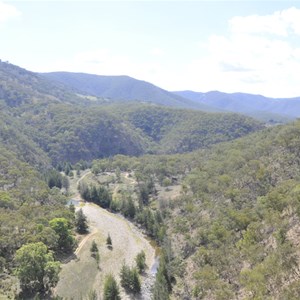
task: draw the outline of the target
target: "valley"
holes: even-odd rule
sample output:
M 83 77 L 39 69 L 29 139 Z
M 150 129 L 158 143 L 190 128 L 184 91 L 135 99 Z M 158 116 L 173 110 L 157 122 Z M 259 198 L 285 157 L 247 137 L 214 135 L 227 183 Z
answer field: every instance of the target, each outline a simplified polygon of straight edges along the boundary
M 105 275 L 112 274 L 119 279 L 119 273 L 123 263 L 125 262 L 129 265 L 134 265 L 134 259 L 138 253 L 143 249 L 146 254 L 146 262 L 148 269 L 142 278 L 142 292 L 138 297 L 142 299 L 150 299 L 151 287 L 154 283 L 155 275 L 150 272 L 151 268 L 154 263 L 155 251 L 150 245 L 149 241 L 144 238 L 142 234 L 125 220 L 119 217 L 93 205 L 85 204 L 82 208 L 89 221 L 90 227 L 93 230 L 90 236 L 75 254 L 77 258 L 64 266 L 60 274 L 60 280 L 56 288 L 56 294 L 62 297 L 76 299 L 89 294 L 92 291 L 96 291 L 99 296 L 103 293 L 103 286 Z M 95 241 L 99 246 L 100 260 L 99 269 L 97 269 L 96 262 L 90 255 L 91 240 Z M 113 243 L 112 250 L 108 249 L 105 243 L 108 233 L 111 235 Z M 123 291 L 122 294 L 122 299 L 131 299 Z
M 298 248 L 300 241 L 300 120 L 294 120 L 298 111 L 296 98 L 291 107 L 288 101 L 262 99 L 271 106 L 277 102 L 296 113 L 292 116 L 278 115 L 278 110 L 269 108 L 261 112 L 264 116 L 261 121 L 238 113 L 203 111 L 181 95 L 174 98 L 173 94 L 127 77 L 113 78 L 79 74 L 42 74 L 31 72 L 8 63 L 0 62 L 0 295 L 0 299 L 113 299 L 112 291 L 118 294 L 120 299 L 151 299 L 155 300 L 184 299 L 226 300 L 231 299 L 275 300 L 300 298 L 300 256 Z M 216 93 L 212 93 L 210 102 L 232 105 L 251 96 L 236 94 L 215 101 Z M 72 198 L 76 207 L 69 205 Z
M 83 202 L 79 194 L 72 198 L 79 201 L 77 209 L 82 208 L 83 212 L 87 218 L 90 232 L 87 236 L 83 238 L 75 252 L 75 257 L 71 261 L 64 265 L 60 274 L 60 280 L 55 290 L 55 294 L 64 298 L 80 299 L 82 297 L 86 297 L 95 290 L 98 297 L 102 296 L 104 279 L 107 274 L 112 274 L 119 280 L 119 273 L 124 262 L 132 267 L 135 263 L 135 258 L 138 253 L 143 250 L 145 252 L 147 269 L 142 277 L 141 293 L 133 298 L 136 299 L 151 299 L 151 289 L 154 283 L 156 270 L 153 267 L 156 261 L 156 250 L 145 236 L 140 229 L 120 215 L 116 215 L 93 204 Z M 98 244 L 100 258 L 100 262 L 97 267 L 97 262 L 90 256 L 90 248 L 93 240 Z M 106 245 L 106 237 L 110 234 L 113 244 L 110 250 Z M 133 299 L 123 291 L 121 294 L 122 299 Z M 85 179 L 84 178 L 92 173 L 86 173 L 77 180 L 77 183 Z M 119 190 L 118 184 L 113 189 Z M 70 188 L 75 190 L 71 183 Z M 121 177 L 125 180 L 124 173 Z

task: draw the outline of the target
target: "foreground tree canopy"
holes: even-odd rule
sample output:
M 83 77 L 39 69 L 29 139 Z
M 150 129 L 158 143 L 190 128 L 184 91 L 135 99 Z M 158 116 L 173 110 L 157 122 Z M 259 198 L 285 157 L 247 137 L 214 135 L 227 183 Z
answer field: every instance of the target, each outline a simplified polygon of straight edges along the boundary
M 24 291 L 35 292 L 45 292 L 55 285 L 58 281 L 58 274 L 60 270 L 60 263 L 54 260 L 52 253 L 48 251 L 47 246 L 41 242 L 36 243 L 32 243 L 24 245 L 16 252 L 16 261 L 18 265 L 17 270 L 17 274 L 19 278 L 22 287 Z

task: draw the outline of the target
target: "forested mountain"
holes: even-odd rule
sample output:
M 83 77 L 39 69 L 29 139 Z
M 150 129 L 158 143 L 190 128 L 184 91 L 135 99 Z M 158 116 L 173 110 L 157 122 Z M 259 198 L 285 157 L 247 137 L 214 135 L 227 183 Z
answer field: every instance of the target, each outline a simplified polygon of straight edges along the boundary
M 75 89 L 12 65 L 0 62 L 0 292 L 15 298 L 17 264 L 16 253 L 22 246 L 42 243 L 58 257 L 66 252 L 70 253 L 75 245 L 72 233 L 74 226 L 74 213 L 66 207 L 66 197 L 61 193 L 69 188 L 66 175 L 73 165 L 89 164 L 94 160 L 93 168 L 104 165 L 95 159 L 104 158 L 105 164 L 110 164 L 119 159 L 119 164 L 110 170 L 134 168 L 141 198 L 150 187 L 152 195 L 140 204 L 137 219 L 154 237 L 158 237 L 164 248 L 168 240 L 169 265 L 162 272 L 169 278 L 168 285 L 176 299 L 295 299 L 299 298 L 299 287 L 298 262 L 300 258 L 296 245 L 299 241 L 299 175 L 300 123 L 268 128 L 251 118 L 231 113 L 211 113 L 192 110 L 170 108 L 149 103 L 108 101 L 89 101 L 90 94 L 80 95 Z M 155 199 L 155 185 L 172 185 L 173 181 L 182 187 L 176 198 Z M 63 170 L 62 166 L 67 166 L 64 173 L 57 172 Z M 128 155 L 128 164 L 125 157 L 117 154 Z M 50 266 L 55 267 L 55 263 L 50 260 Z M 105 171 L 107 166 L 97 168 Z
M 300 293 L 299 261 L 300 257 L 298 249 L 299 240 L 300 178 L 299 174 L 300 158 L 300 121 L 287 126 L 268 129 L 230 143 L 221 144 L 208 151 L 197 152 L 188 160 L 193 160 L 194 170 L 185 178 L 185 193 L 175 202 L 170 204 L 169 229 L 176 252 L 175 257 L 179 256 L 176 269 L 178 278 L 175 296 L 181 299 L 299 299 Z
M 204 148 L 217 143 L 237 138 L 262 128 L 260 124 L 252 119 L 240 115 L 227 113 L 208 113 L 195 111 L 170 109 L 153 106 L 139 106 L 134 105 L 122 110 L 122 113 L 134 127 L 141 129 L 146 136 L 156 143 L 156 147 L 152 148 L 159 153 L 180 153 L 192 151 L 199 148 Z
M 130 105 L 109 105 L 98 107 L 72 107 L 61 104 L 49 105 L 46 110 L 35 105 L 35 114 L 27 109 L 26 114 L 20 113 L 20 119 L 26 125 L 27 135 L 48 154 L 54 165 L 67 161 L 74 163 L 82 159 L 89 161 L 94 159 L 118 154 L 133 155 L 140 155 L 146 153 L 182 153 L 205 147 L 217 143 L 234 139 L 262 128 L 261 124 L 249 118 L 233 114 L 205 113 L 197 111 L 180 110 L 154 106 L 134 104 Z
M 173 153 L 190 151 L 224 141 L 236 138 L 261 128 L 260 124 L 248 118 L 233 114 L 205 113 L 198 111 L 179 110 L 152 105 L 140 104 L 132 102 L 116 103 L 91 102 L 67 89 L 61 83 L 56 84 L 41 76 L 7 63 L 0 63 L 2 78 L 0 92 L 2 96 L 3 130 L 2 136 L 6 139 L 8 147 L 22 149 L 28 144 L 27 151 L 15 151 L 21 156 L 27 155 L 25 161 L 31 163 L 36 153 L 43 154 L 45 162 L 47 154 L 54 166 L 60 163 L 68 162 L 75 163 L 80 160 L 90 161 L 94 159 L 118 154 L 133 155 L 140 155 L 144 153 Z M 12 134 L 5 134 L 5 130 L 10 130 Z M 9 143 L 12 138 L 16 138 L 14 143 Z M 34 161 L 39 164 L 39 158 Z M 20 138 L 23 142 L 18 142 Z
M 52 102 L 83 103 L 84 99 L 78 96 L 61 83 L 48 80 L 36 73 L 28 71 L 24 69 L 9 63 L 3 62 L 0 59 L 0 99 L 4 100 L 7 105 L 11 107 L 15 107 L 26 104 L 32 104 L 44 102 L 47 103 Z
M 181 180 L 181 192 L 175 197 L 157 197 L 155 191 L 151 193 L 150 207 L 164 216 L 167 232 L 163 244 L 164 254 L 168 263 L 160 282 L 159 290 L 166 300 L 166 289 L 172 285 L 172 298 L 179 299 L 299 299 L 300 295 L 299 254 L 300 229 L 300 120 L 292 124 L 270 128 L 227 143 L 221 143 L 212 147 L 187 154 L 163 156 L 145 156 L 140 158 L 124 157 L 118 156 L 111 160 L 94 161 L 93 167 L 95 172 L 102 169 L 117 167 L 128 172 L 134 170 L 145 184 L 162 182 L 166 183 L 169 191 L 176 190 L 177 180 Z M 145 224 L 156 233 L 154 221 L 145 217 Z
M 1 115 L 0 128 L 0 274 L 1 278 L 0 283 L 0 298 L 7 299 L 15 299 L 20 291 L 19 284 L 15 277 L 16 267 L 15 257 L 16 251 L 26 244 L 42 242 L 51 250 L 59 252 L 58 244 L 59 234 L 51 227 L 50 222 L 56 218 L 62 218 L 71 225 L 73 221 L 73 214 L 65 207 L 66 199 L 58 188 L 50 189 L 45 178 L 50 169 L 50 160 L 42 150 L 14 127 L 19 123 L 10 124 L 2 119 L 3 115 Z M 59 176 L 57 172 L 53 172 Z
M 7 149 L 7 150 L 16 154 L 19 159 L 30 164 L 38 169 L 45 168 L 49 167 L 51 163 L 49 158 L 45 152 L 25 133 L 24 129 L 24 125 L 18 119 L 13 117 L 7 109 L 5 109 L 3 105 L 0 114 L 0 144 Z M 0 104 L 1 107 L 1 101 Z
M 184 97 L 193 101 L 226 111 L 241 113 L 254 117 L 257 116 L 261 119 L 266 121 L 271 120 L 288 121 L 300 117 L 300 97 L 294 98 L 269 98 L 259 95 L 255 95 L 243 93 L 235 93 L 229 94 L 216 91 L 205 93 L 189 91 L 180 91 L 178 92 L 174 92 L 174 94 Z
M 162 89 L 150 83 L 132 78 L 128 76 L 104 76 L 81 73 L 59 72 L 54 72 L 52 73 L 42 73 L 41 75 L 45 77 L 56 81 L 62 83 L 80 93 L 105 98 L 112 100 L 130 101 L 135 100 L 144 102 L 148 102 L 171 107 L 182 108 L 197 109 L 205 111 L 219 111 L 215 108 L 213 109 L 206 105 L 192 101 Z

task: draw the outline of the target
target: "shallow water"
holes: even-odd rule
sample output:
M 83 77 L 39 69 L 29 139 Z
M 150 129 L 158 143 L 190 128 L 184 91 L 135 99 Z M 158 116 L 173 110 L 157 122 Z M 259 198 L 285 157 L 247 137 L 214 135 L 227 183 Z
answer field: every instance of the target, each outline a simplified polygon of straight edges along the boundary
M 150 269 L 150 271 L 151 275 L 155 275 L 157 272 L 159 266 L 159 262 L 160 258 L 159 256 L 156 256 L 154 260 L 154 262 Z
M 80 201 L 75 199 L 70 199 L 69 201 L 68 199 L 67 206 L 73 205 L 76 206 L 79 206 Z

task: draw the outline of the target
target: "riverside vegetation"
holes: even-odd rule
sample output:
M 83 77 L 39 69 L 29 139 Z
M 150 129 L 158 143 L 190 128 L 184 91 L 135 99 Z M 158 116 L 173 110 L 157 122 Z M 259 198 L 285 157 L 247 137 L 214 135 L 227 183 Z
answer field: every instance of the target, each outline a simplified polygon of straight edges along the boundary
M 123 104 L 99 98 L 91 100 L 87 95 L 81 95 L 61 84 L 15 66 L 1 62 L 0 67 L 0 265 L 0 295 L 7 298 L 23 298 L 36 295 L 51 296 L 52 289 L 59 280 L 60 262 L 67 255 L 71 255 L 76 247 L 75 229 L 84 230 L 74 213 L 66 204 L 70 177 L 83 169 L 90 168 L 95 176 L 112 171 L 117 181 L 121 173 L 131 174 L 136 182 L 134 194 L 120 193 L 119 197 L 112 197 L 109 188 L 104 184 L 80 186 L 83 197 L 113 211 L 121 213 L 135 222 L 161 245 L 162 251 L 153 292 L 153 299 L 288 299 L 300 299 L 299 251 L 300 231 L 299 223 L 300 201 L 300 121 L 285 125 L 269 128 L 250 118 L 235 114 L 209 113 L 163 107 L 140 103 Z M 137 271 L 124 266 L 123 286 L 131 291 L 138 291 Z M 118 283 L 109 275 L 104 284 L 118 296 Z M 174 185 L 182 187 L 176 196 L 167 193 Z M 163 188 L 166 193 L 162 197 L 158 190 Z

